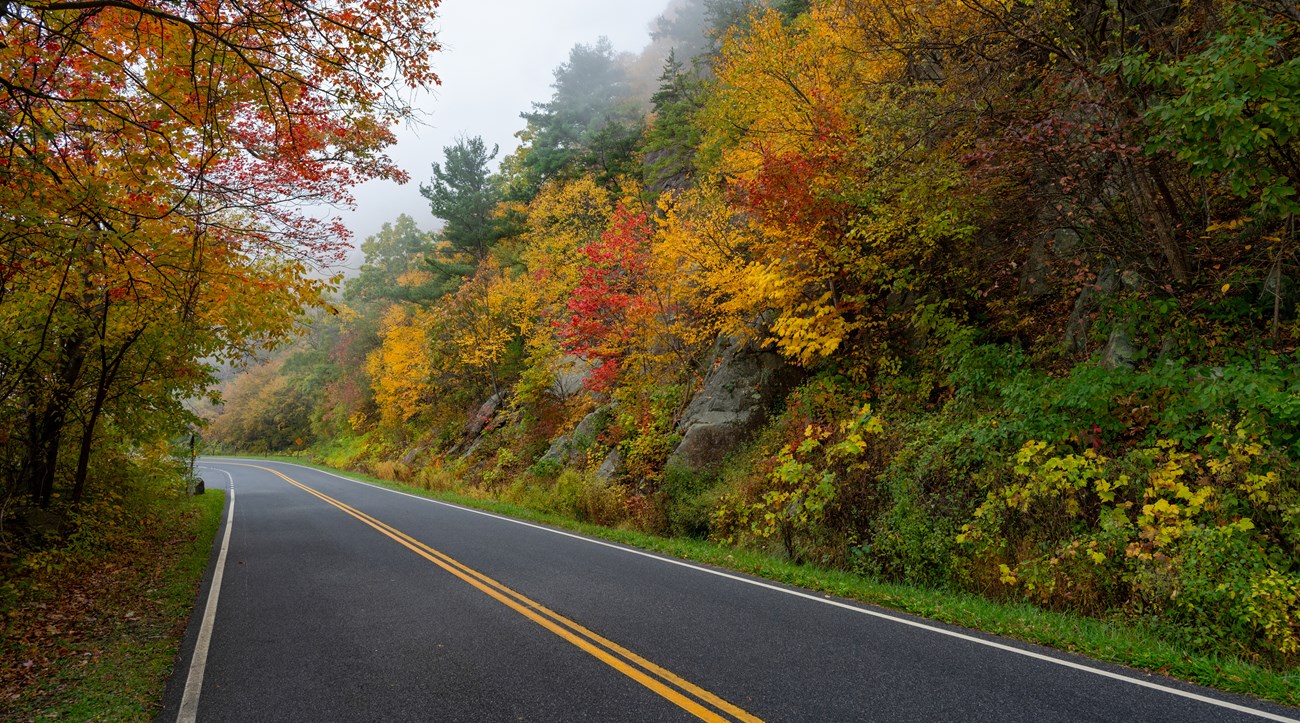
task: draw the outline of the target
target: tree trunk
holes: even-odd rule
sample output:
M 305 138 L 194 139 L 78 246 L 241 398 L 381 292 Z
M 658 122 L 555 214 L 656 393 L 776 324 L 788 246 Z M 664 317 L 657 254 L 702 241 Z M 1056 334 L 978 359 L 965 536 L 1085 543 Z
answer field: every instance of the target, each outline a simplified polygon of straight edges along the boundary
M 96 386 L 96 394 L 86 423 L 81 441 L 71 500 L 74 505 L 79 505 L 83 497 L 88 473 L 88 467 L 92 450 L 95 429 L 109 395 L 109 391 L 119 372 L 122 360 L 144 331 L 143 326 L 132 333 L 119 348 L 111 361 L 106 359 L 101 342 L 101 370 Z M 107 317 L 105 310 L 105 326 Z
M 1133 174 L 1135 197 L 1142 217 L 1163 253 L 1174 280 L 1180 284 L 1186 283 L 1191 275 L 1185 257 L 1179 245 L 1174 231 L 1175 219 L 1167 214 L 1174 212 L 1162 210 L 1160 199 L 1172 204 L 1172 198 L 1161 193 L 1160 184 L 1145 169 L 1135 168 Z
M 47 508 L 52 500 L 58 459 L 68 408 L 72 402 L 74 386 L 81 373 L 85 357 L 83 338 L 79 334 L 63 343 L 60 356 L 62 361 L 53 393 L 41 412 L 29 411 L 28 448 L 22 476 L 26 481 L 29 493 L 41 508 Z

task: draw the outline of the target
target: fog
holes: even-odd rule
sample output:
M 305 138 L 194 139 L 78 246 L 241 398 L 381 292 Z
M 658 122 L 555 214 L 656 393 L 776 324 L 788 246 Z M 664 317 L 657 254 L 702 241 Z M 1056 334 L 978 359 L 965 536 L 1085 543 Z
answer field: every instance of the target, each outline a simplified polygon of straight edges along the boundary
M 515 133 L 525 126 L 519 114 L 550 98 L 553 69 L 565 61 L 575 43 L 592 43 L 607 36 L 616 50 L 637 58 L 651 41 L 651 24 L 665 9 L 665 4 L 632 0 L 553 0 L 547 4 L 521 0 L 446 0 L 436 23 L 443 48 L 434 61 L 443 84 L 431 93 L 417 95 L 416 104 L 424 113 L 423 125 L 410 125 L 397 129 L 398 143 L 389 149 L 390 157 L 411 176 L 406 185 L 385 181 L 370 182 L 355 189 L 357 210 L 337 212 L 352 233 L 354 246 L 402 213 L 412 216 L 423 229 L 438 226 L 419 190 L 419 183 L 429 181 L 431 163 L 441 160 L 443 147 L 451 145 L 459 135 L 480 136 L 490 145 L 500 145 L 502 157 L 517 148 Z M 649 64 L 657 78 L 662 57 Z M 346 266 L 354 269 L 360 261 L 354 253 Z

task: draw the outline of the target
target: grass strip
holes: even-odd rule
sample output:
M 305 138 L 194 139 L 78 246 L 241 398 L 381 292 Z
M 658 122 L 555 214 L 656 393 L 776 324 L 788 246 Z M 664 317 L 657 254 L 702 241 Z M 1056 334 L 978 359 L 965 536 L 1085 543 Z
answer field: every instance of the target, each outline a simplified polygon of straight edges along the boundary
M 547 525 L 669 556 L 739 572 L 833 596 L 874 605 L 954 625 L 1089 656 L 1095 659 L 1162 674 L 1212 688 L 1300 707 L 1300 671 L 1276 672 L 1237 658 L 1209 655 L 1178 647 L 1141 628 L 1127 624 L 1044 610 L 1029 604 L 1001 602 L 973 594 L 879 582 L 847 572 L 799 564 L 761 552 L 729 547 L 697 539 L 662 537 L 629 530 L 604 527 L 510 503 L 445 491 L 428 490 L 327 466 L 296 457 L 248 457 L 289 462 L 345 476 L 382 487 Z
M 150 721 L 156 716 L 205 569 L 226 498 L 221 490 L 209 490 L 205 495 L 158 500 L 148 514 L 147 522 L 107 553 L 87 554 L 68 561 L 47 579 L 20 594 L 6 616 L 1 654 L 10 663 L 0 675 L 0 720 Z

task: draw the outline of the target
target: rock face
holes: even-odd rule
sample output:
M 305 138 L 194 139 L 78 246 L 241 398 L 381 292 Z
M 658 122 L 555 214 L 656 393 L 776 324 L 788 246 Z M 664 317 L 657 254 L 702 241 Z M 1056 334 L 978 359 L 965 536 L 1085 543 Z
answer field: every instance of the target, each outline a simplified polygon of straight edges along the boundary
M 1083 288 L 1076 300 L 1073 312 L 1067 323 L 1064 340 L 1068 350 L 1076 354 L 1082 354 L 1088 348 L 1088 335 L 1095 313 L 1104 297 L 1123 292 L 1136 292 L 1142 288 L 1142 280 L 1135 271 L 1119 271 L 1114 261 L 1107 261 L 1100 271 L 1094 283 Z M 1113 321 L 1106 343 L 1099 352 L 1099 361 L 1102 366 L 1111 369 L 1123 368 L 1133 370 L 1137 365 L 1137 359 L 1141 352 L 1134 344 L 1129 329 L 1129 319 L 1118 319 Z
M 1094 283 L 1084 286 L 1076 300 L 1074 308 L 1066 327 L 1064 340 L 1068 349 L 1077 354 L 1086 351 L 1088 342 L 1088 334 L 1092 321 L 1093 313 L 1099 306 L 1102 298 L 1121 292 L 1136 292 L 1142 288 L 1142 278 L 1132 270 L 1119 271 L 1114 261 L 1107 261 L 1100 271 Z M 1126 344 L 1131 346 L 1124 332 L 1120 332 L 1124 338 L 1116 340 L 1114 333 L 1108 347 L 1114 345 L 1122 351 Z
M 575 464 L 583 459 L 594 443 L 597 435 L 605 425 L 613 408 L 611 404 L 597 409 L 584 417 L 571 433 L 555 438 L 546 452 L 538 461 L 539 463 L 552 462 L 565 466 Z
M 469 419 L 466 423 L 464 430 L 464 436 L 468 439 L 475 438 L 481 434 L 498 410 L 504 397 L 500 392 L 489 397 Z
M 1078 231 L 1070 228 L 1057 228 L 1050 236 L 1051 247 L 1048 246 L 1049 238 L 1045 236 L 1038 239 L 1032 246 L 1020 279 L 1019 290 L 1021 294 L 1029 296 L 1039 296 L 1047 293 L 1050 289 L 1048 277 L 1055 265 L 1066 262 L 1075 257 L 1079 249 L 1082 238 Z
M 610 484 L 616 480 L 624 474 L 623 463 L 623 457 L 621 453 L 618 449 L 611 450 L 597 470 L 594 476 L 596 481 L 605 484 Z
M 461 441 L 451 448 L 450 453 L 460 452 L 461 458 L 467 458 L 476 451 L 482 440 L 482 435 L 499 411 L 505 395 L 499 392 L 487 399 L 467 421 L 463 429 L 463 436 Z
M 1139 350 L 1133 343 L 1126 329 L 1121 325 L 1117 325 L 1111 331 L 1107 343 L 1101 352 L 1101 365 L 1109 369 L 1123 368 L 1131 370 L 1136 369 L 1136 360 Z
M 1092 323 L 1092 313 L 1097 307 L 1098 297 L 1110 295 L 1119 291 L 1122 286 L 1113 261 L 1106 261 L 1093 284 L 1084 286 L 1076 300 L 1072 313 L 1066 325 L 1064 340 L 1068 349 L 1078 355 L 1087 349 L 1088 333 Z
M 706 377 L 700 390 L 687 407 L 678 426 L 683 439 L 668 460 L 668 465 L 700 470 L 714 466 L 743 442 L 767 420 L 769 409 L 787 394 L 802 378 L 801 370 L 788 364 L 775 352 L 756 348 L 751 344 L 732 338 L 723 338 L 715 346 L 713 367 Z
M 553 380 L 550 390 L 551 394 L 560 399 L 566 399 L 574 396 L 582 392 L 593 368 L 590 362 L 576 355 L 564 355 L 553 364 L 551 369 Z

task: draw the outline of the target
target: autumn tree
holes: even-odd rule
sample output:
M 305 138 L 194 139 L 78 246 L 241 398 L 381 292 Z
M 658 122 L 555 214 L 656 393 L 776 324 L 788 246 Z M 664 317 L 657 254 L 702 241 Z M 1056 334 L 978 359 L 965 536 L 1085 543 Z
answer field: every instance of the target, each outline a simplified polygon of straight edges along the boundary
M 565 350 L 579 355 L 594 365 L 590 383 L 593 388 L 605 390 L 611 386 L 635 333 L 638 320 L 649 311 L 645 293 L 650 231 L 647 215 L 620 205 L 616 210 L 609 229 L 598 238 L 582 247 L 581 276 L 567 303 L 568 316 L 559 321 L 559 334 Z
M 438 295 L 439 290 L 416 285 L 404 285 L 401 280 L 410 272 L 418 268 L 422 259 L 434 253 L 436 245 L 431 234 L 421 230 L 410 216 L 402 214 L 393 222 L 383 224 L 380 231 L 367 238 L 360 246 L 363 256 L 363 263 L 357 275 L 346 282 L 344 299 L 355 304 L 370 302 L 415 301 Z
M 71 477 L 74 498 L 84 491 L 89 453 L 108 414 L 123 422 L 111 428 L 125 439 L 158 433 L 160 422 L 132 430 L 142 408 L 172 427 L 184 419 L 179 400 L 203 387 L 209 371 L 197 360 L 281 338 L 292 329 L 294 315 L 317 298 L 326 283 L 310 272 L 341 250 L 341 227 L 311 219 L 299 210 L 304 202 L 346 203 L 348 186 L 370 178 L 403 176 L 382 154 L 392 123 L 411 114 L 402 87 L 435 83 L 428 54 L 437 47 L 428 27 L 433 1 L 379 7 L 363 2 L 300 3 L 262 2 L 232 8 L 200 2 L 126 4 L 93 0 L 74 3 L 9 2 L 0 12 L 4 41 L 0 48 L 0 111 L 6 119 L 0 141 L 0 239 L 5 260 L 0 305 L 9 341 L 1 358 L 0 419 L 8 439 L 6 489 L 24 488 L 39 504 L 49 505 L 58 479 Z M 75 462 L 62 452 L 68 436 L 81 439 Z
M 861 6 L 823 3 L 789 20 L 773 10 L 754 17 L 748 32 L 727 42 L 718 69 L 718 86 L 699 115 L 706 129 L 699 156 L 711 173 L 727 180 L 733 206 L 748 213 L 759 227 L 758 239 L 739 262 L 747 279 L 738 297 L 754 300 L 751 316 L 768 315 L 772 340 L 783 353 L 807 365 L 840 352 L 848 342 L 885 346 L 896 333 L 891 317 L 909 310 L 889 300 L 958 297 L 972 269 L 965 262 L 983 203 L 966 191 L 967 177 L 951 148 L 963 143 L 959 134 L 932 121 L 947 102 L 943 88 L 926 85 L 902 94 L 891 84 L 907 81 L 908 57 L 878 35 L 890 29 L 845 22 L 849 8 L 865 12 Z M 881 347 L 872 356 L 888 358 Z M 879 25 L 890 21 L 869 15 Z

